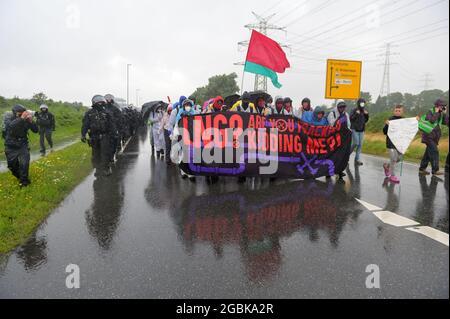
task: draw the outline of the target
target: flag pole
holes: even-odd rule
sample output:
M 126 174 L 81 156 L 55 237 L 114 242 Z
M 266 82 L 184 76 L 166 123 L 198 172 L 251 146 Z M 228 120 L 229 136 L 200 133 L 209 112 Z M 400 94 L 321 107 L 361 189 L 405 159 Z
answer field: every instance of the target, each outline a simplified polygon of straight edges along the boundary
M 242 75 L 241 88 L 240 92 L 241 90 L 240 94 L 242 97 L 243 91 L 244 82 L 245 68 L 245 61 L 244 64 Z

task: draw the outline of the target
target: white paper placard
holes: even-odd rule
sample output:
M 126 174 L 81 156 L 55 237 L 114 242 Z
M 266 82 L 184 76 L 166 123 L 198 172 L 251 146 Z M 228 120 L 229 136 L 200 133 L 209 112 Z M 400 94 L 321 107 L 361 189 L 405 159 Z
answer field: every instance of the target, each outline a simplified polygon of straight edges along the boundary
M 418 122 L 416 118 L 409 118 L 393 120 L 389 120 L 388 136 L 398 151 L 402 154 L 404 154 L 413 140 L 418 131 Z

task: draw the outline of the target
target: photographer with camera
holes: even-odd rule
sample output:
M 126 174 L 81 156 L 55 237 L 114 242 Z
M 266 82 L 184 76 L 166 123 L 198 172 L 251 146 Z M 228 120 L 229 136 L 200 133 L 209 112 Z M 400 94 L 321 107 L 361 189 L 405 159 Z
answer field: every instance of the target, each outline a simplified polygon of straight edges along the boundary
M 33 123 L 33 116 L 31 112 L 26 110 L 24 106 L 17 104 L 12 109 L 12 116 L 9 118 L 5 118 L 4 129 L 2 135 L 5 140 L 5 154 L 7 159 L 8 167 L 12 173 L 19 181 L 22 188 L 30 184 L 29 174 L 30 152 L 28 141 L 28 129 L 35 133 L 38 133 L 38 127 L 34 121 Z
M 433 176 L 442 175 L 444 174 L 439 169 L 439 153 L 438 146 L 441 135 L 441 124 L 448 125 L 448 115 L 445 113 L 447 104 L 441 99 L 437 99 L 434 104 L 434 108 L 429 111 L 419 122 L 419 127 L 422 132 L 422 142 L 427 146 L 420 165 L 419 172 L 422 175 L 428 175 L 430 174 L 426 169 L 429 163 L 431 163 L 432 171 Z

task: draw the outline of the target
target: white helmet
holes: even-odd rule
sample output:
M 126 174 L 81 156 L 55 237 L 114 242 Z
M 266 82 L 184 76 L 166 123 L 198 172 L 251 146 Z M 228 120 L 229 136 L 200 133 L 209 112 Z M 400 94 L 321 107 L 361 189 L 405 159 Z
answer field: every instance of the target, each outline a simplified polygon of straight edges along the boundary
M 98 103 L 105 103 L 105 104 L 107 103 L 105 98 L 103 96 L 99 95 L 95 95 L 92 99 L 92 104 L 94 105 Z
M 48 111 L 48 106 L 45 104 L 43 104 L 40 106 L 40 110 L 47 109 Z
M 111 94 L 107 94 L 103 97 L 105 98 L 107 102 L 114 102 L 114 98 L 115 99 L 113 95 Z

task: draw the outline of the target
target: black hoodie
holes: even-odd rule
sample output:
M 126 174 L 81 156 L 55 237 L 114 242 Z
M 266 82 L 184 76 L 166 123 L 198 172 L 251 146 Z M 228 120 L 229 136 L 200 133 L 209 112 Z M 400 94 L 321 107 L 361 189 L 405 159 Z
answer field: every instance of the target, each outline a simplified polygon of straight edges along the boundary
M 351 125 L 351 129 L 352 129 L 358 132 L 364 132 L 365 130 L 365 124 L 368 122 L 369 118 L 369 114 L 365 114 L 364 112 L 364 108 L 358 107 L 351 111 L 350 117 Z M 357 112 L 359 109 L 360 113 L 358 114 Z

